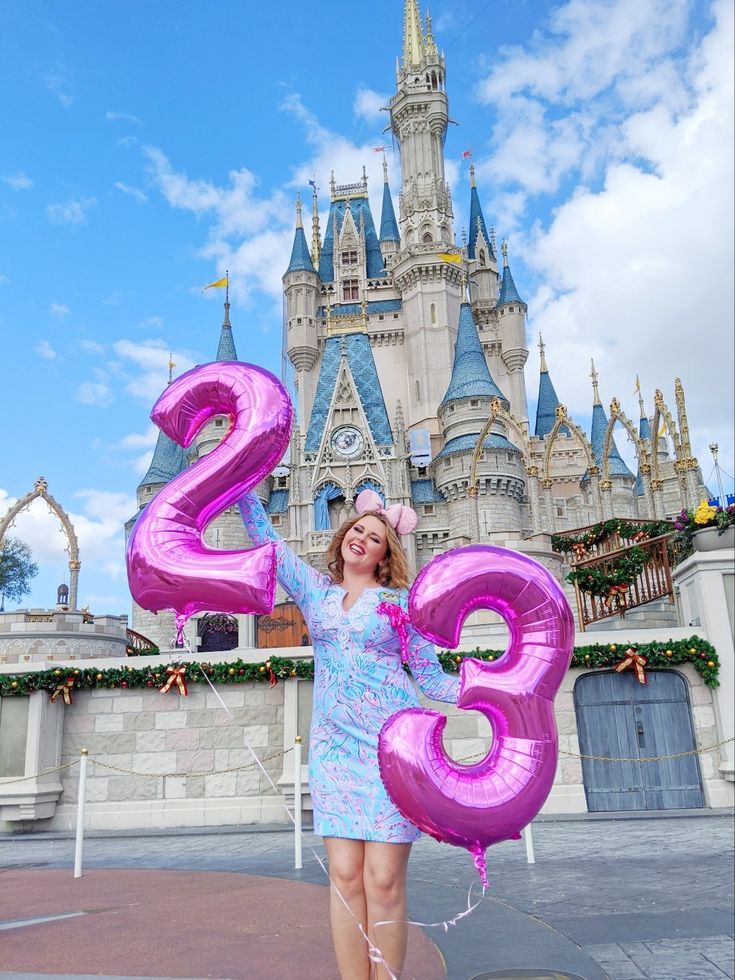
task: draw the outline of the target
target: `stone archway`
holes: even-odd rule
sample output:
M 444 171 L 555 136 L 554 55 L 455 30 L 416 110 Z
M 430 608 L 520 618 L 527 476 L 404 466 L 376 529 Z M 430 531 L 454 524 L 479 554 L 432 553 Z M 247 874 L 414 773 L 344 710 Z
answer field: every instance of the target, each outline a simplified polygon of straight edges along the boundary
M 544 491 L 547 532 L 553 534 L 555 527 L 552 494 L 551 462 L 554 444 L 564 426 L 575 435 L 585 455 L 587 463 L 587 473 L 590 480 L 597 520 L 603 520 L 603 508 L 600 487 L 599 471 L 591 444 L 579 426 L 569 415 L 565 405 L 558 404 L 555 411 L 555 424 L 546 438 L 546 447 L 544 455 L 541 484 Z
M 69 593 L 69 609 L 76 612 L 78 596 L 78 579 L 81 566 L 78 542 L 73 526 L 66 512 L 48 491 L 48 486 L 45 478 L 41 476 L 35 482 L 33 490 L 17 501 L 0 521 L 0 547 L 7 531 L 12 525 L 18 515 L 29 508 L 36 499 L 41 498 L 45 501 L 50 510 L 58 519 L 67 540 L 67 551 L 69 555 L 69 561 L 68 565 L 70 574 Z
M 610 416 L 604 437 L 602 466 L 603 470 L 602 486 L 604 491 L 611 492 L 612 487 L 609 470 L 609 457 L 615 424 L 619 422 L 625 429 L 635 447 L 639 471 L 642 478 L 644 489 L 644 497 L 649 516 L 654 519 L 655 513 L 653 496 L 651 486 L 651 457 L 653 453 L 653 446 L 649 455 L 645 444 L 636 431 L 634 426 L 622 410 L 617 398 L 613 398 L 610 405 Z

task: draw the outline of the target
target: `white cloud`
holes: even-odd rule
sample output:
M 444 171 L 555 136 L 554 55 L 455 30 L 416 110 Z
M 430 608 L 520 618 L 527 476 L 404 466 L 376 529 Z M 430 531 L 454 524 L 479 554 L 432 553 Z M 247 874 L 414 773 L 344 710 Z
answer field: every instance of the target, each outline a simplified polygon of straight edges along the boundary
M 168 383 L 170 348 L 159 340 L 149 340 L 137 343 L 123 338 L 112 346 L 122 362 L 123 384 L 126 391 L 135 397 L 142 399 L 149 404 L 156 400 Z M 187 354 L 180 351 L 172 354 L 179 373 L 183 373 L 195 365 L 195 361 Z
M 158 433 L 156 426 L 152 425 L 143 433 L 131 433 L 126 436 L 118 443 L 118 447 L 124 449 L 138 449 L 142 447 L 151 448 L 155 446 Z
M 696 453 L 706 470 L 707 445 L 716 431 L 721 445 L 723 467 L 732 473 L 733 363 L 733 142 L 733 8 L 727 1 L 714 4 L 717 24 L 695 47 L 688 62 L 678 65 L 679 84 L 688 90 L 687 111 L 675 111 L 665 102 L 628 114 L 617 129 L 618 159 L 607 162 L 600 190 L 582 186 L 558 205 L 548 227 L 538 227 L 524 247 L 524 259 L 545 284 L 529 302 L 532 333 L 542 332 L 547 344 L 547 359 L 558 395 L 576 413 L 589 412 L 590 388 L 586 380 L 591 354 L 597 361 L 604 403 L 617 394 L 630 417 L 637 418 L 637 405 L 631 394 L 636 371 L 640 373 L 648 410 L 653 411 L 653 389 L 661 388 L 669 405 L 673 405 L 673 380 L 681 376 L 687 394 L 689 423 Z
M 355 115 L 369 122 L 373 123 L 384 119 L 384 115 L 381 110 L 388 105 L 389 100 L 389 96 L 375 91 L 365 87 L 359 87 L 356 93 L 353 106 Z M 385 119 L 389 118 L 386 113 Z
M 104 347 L 97 342 L 92 340 L 82 340 L 78 342 L 78 347 L 88 352 L 97 354 L 104 352 Z
M 49 308 L 49 314 L 58 318 L 63 318 L 70 314 L 70 309 L 67 305 L 62 303 L 52 302 Z
M 9 284 L 10 280 L 8 276 L 4 274 L 0 274 L 0 285 Z
M 122 111 L 112 111 L 108 110 L 105 114 L 105 119 L 109 121 L 120 121 L 141 124 L 141 120 L 133 114 Z
M 83 404 L 105 407 L 112 403 L 114 395 L 110 382 L 109 373 L 99 368 L 95 368 L 92 373 L 93 380 L 82 382 L 78 387 L 76 393 L 76 399 Z
M 30 189 L 33 185 L 33 181 L 28 176 L 21 172 L 1 178 L 3 182 L 15 190 L 23 190 Z
M 55 351 L 48 340 L 41 340 L 36 346 L 36 351 L 39 355 L 41 357 L 46 360 L 52 360 L 56 359 L 57 355 L 56 351 Z
M 96 198 L 82 198 L 77 200 L 70 200 L 66 202 L 48 205 L 46 210 L 49 221 L 55 224 L 69 223 L 70 224 L 82 224 L 86 223 L 86 212 L 97 204 Z
M 63 108 L 68 109 L 72 106 L 74 99 L 73 87 L 67 72 L 62 69 L 57 69 L 47 73 L 45 80 L 47 89 L 54 94 L 60 104 Z
M 146 327 L 152 327 L 158 329 L 162 327 L 164 322 L 162 317 L 156 315 L 152 315 L 143 319 L 141 322 L 141 326 Z
M 148 196 L 141 190 L 133 186 L 124 183 L 120 181 L 116 181 L 114 185 L 116 189 L 127 195 L 132 197 L 140 203 L 144 203 L 148 201 Z

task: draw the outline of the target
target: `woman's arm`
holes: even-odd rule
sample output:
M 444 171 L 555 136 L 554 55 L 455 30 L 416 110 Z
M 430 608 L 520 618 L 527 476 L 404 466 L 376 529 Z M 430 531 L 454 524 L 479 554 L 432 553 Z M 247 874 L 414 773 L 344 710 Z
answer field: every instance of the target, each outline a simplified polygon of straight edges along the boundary
M 308 604 L 309 597 L 316 591 L 324 591 L 329 584 L 329 579 L 297 556 L 280 537 L 272 526 L 264 509 L 255 491 L 250 491 L 239 501 L 239 507 L 242 518 L 249 535 L 254 544 L 272 542 L 276 545 L 278 581 L 297 605 Z
M 423 694 L 434 700 L 456 703 L 459 692 L 459 678 L 445 673 L 440 664 L 433 644 L 420 635 L 410 623 L 407 625 L 408 635 L 408 660 L 411 671 Z

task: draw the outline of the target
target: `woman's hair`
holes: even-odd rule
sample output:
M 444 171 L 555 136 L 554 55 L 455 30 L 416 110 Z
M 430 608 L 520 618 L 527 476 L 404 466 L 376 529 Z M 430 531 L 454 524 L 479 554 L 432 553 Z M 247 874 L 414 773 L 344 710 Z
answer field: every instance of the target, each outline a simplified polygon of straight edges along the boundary
M 394 528 L 383 515 L 374 511 L 367 511 L 345 521 L 335 533 L 326 552 L 327 566 L 334 582 L 338 584 L 342 583 L 344 576 L 344 563 L 341 552 L 342 543 L 348 530 L 368 516 L 377 518 L 385 526 L 387 539 L 387 549 L 385 557 L 377 566 L 378 584 L 393 588 L 404 588 L 408 586 L 409 578 L 407 559 L 399 538 Z

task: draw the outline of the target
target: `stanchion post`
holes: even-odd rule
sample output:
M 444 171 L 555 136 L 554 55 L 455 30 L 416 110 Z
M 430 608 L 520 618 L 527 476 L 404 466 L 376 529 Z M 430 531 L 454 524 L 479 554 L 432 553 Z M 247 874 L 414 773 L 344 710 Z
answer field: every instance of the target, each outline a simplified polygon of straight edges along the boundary
M 532 824 L 528 824 L 523 831 L 523 837 L 526 845 L 527 863 L 530 864 L 535 864 L 535 858 L 532 831 Z
M 295 835 L 295 869 L 302 869 L 303 865 L 302 860 L 302 792 L 301 779 L 302 757 L 302 742 L 301 737 L 296 735 L 294 745 L 294 813 Z
M 82 860 L 85 806 L 86 784 L 86 780 L 88 757 L 88 749 L 82 747 L 80 755 L 80 765 L 78 791 L 78 801 L 74 869 L 74 878 L 78 878 L 82 876 Z

